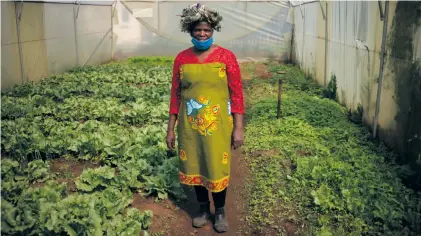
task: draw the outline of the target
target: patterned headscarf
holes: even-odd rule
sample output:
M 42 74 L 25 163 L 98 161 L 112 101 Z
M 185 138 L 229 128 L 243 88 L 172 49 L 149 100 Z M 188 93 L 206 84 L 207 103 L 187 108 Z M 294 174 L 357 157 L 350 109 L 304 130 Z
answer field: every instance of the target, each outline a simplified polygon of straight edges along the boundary
M 183 32 L 189 32 L 191 25 L 197 22 L 206 22 L 210 24 L 213 29 L 219 32 L 221 28 L 220 22 L 221 22 L 223 18 L 219 14 L 219 13 L 199 3 L 190 6 L 184 9 L 183 9 L 181 17 L 180 25 L 182 33 Z

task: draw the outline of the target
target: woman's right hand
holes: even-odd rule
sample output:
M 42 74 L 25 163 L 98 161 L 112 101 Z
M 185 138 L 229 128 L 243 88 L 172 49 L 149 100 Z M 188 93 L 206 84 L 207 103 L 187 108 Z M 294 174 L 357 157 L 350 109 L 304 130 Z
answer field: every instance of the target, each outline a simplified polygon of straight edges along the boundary
M 167 146 L 172 152 L 175 148 L 175 135 L 174 131 L 168 131 L 167 134 L 166 140 Z

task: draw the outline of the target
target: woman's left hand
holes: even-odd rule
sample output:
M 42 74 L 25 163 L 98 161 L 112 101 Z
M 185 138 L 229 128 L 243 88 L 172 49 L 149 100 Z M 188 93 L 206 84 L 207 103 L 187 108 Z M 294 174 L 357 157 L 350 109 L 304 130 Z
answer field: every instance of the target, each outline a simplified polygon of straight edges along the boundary
M 240 128 L 235 128 L 232 133 L 232 149 L 236 149 L 243 145 L 244 141 L 244 130 Z

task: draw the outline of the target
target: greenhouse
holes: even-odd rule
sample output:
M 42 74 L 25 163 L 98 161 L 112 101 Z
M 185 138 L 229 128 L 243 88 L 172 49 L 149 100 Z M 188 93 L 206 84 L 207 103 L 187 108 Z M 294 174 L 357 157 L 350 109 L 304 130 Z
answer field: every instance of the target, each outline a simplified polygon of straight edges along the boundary
M 299 0 L 289 1 L 225 0 L 184 1 L 172 0 L 109 0 L 105 1 L 23 0 L 1 1 L 1 234 L 6 235 L 135 235 L 170 236 L 203 235 L 303 235 L 326 236 L 370 235 L 411 236 L 421 234 L 421 1 L 353 1 Z

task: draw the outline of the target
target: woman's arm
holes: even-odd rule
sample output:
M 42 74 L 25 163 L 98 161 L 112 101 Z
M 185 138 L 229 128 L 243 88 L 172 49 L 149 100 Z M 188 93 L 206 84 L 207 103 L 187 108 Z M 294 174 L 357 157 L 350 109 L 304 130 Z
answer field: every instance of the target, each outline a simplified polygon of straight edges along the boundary
M 166 140 L 167 146 L 171 151 L 175 148 L 175 131 L 174 133 L 175 125 L 177 120 L 180 103 L 181 89 L 180 85 L 179 68 L 180 66 L 179 57 L 176 57 L 175 62 L 174 60 L 173 71 L 172 81 L 171 94 L 170 107 L 169 114 L 170 114 L 168 122 L 167 132 L 167 136 Z
M 244 125 L 243 120 L 244 108 L 243 95 L 241 73 L 240 68 L 237 59 L 233 53 L 229 53 L 226 64 L 227 68 L 228 84 L 229 88 L 231 104 L 231 111 L 233 115 L 234 123 L 233 131 L 232 136 L 232 148 L 236 149 L 244 144 Z
M 244 144 L 244 133 L 243 118 L 243 114 L 234 113 L 233 115 L 234 121 L 234 127 L 232 135 L 232 148 L 235 149 L 236 149 Z
M 171 114 L 169 118 L 168 124 L 167 135 L 166 141 L 167 143 L 167 147 L 172 151 L 174 150 L 175 146 L 175 134 L 174 129 L 177 118 L 177 115 L 175 114 Z

